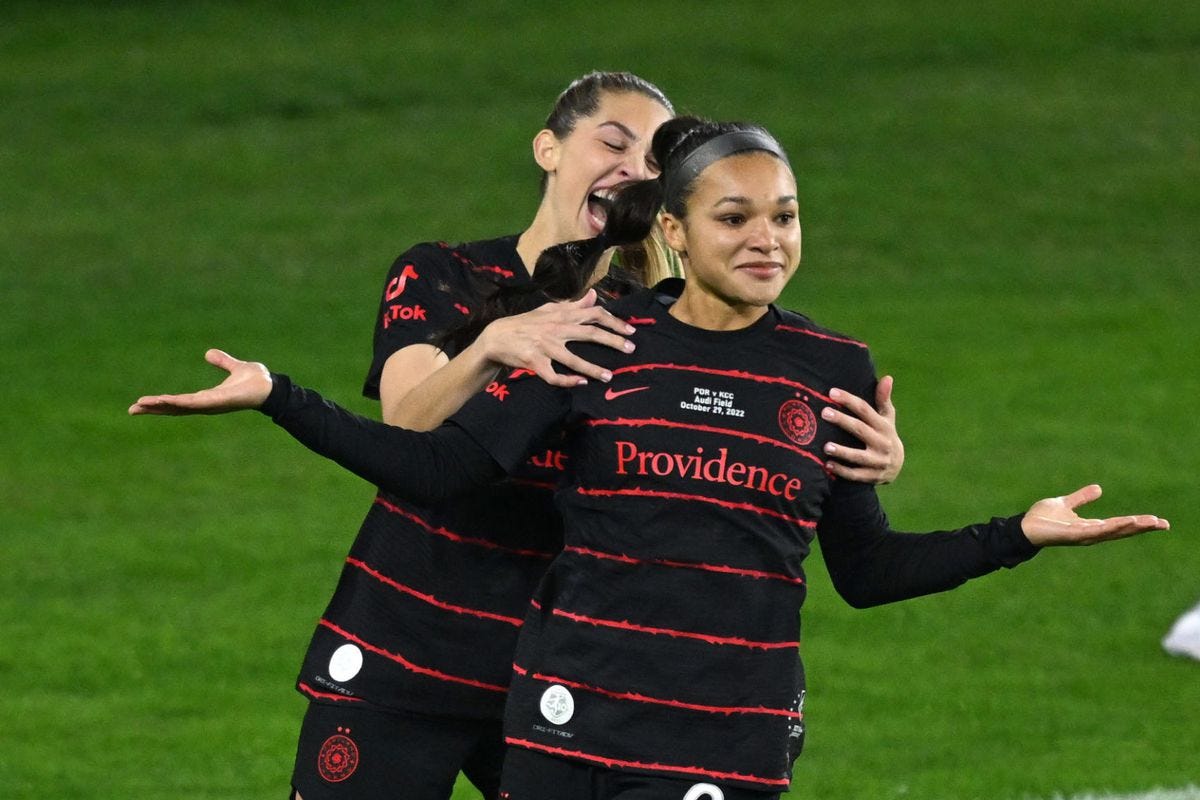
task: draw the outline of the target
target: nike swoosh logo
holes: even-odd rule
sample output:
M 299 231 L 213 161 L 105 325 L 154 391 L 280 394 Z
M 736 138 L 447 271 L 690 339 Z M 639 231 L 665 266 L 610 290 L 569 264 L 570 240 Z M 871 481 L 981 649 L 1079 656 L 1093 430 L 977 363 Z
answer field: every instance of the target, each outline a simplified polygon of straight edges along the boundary
M 641 391 L 650 388 L 647 386 L 641 386 L 623 390 L 616 391 L 611 388 L 607 389 L 604 396 L 606 400 L 610 401 L 622 396 L 625 395 Z

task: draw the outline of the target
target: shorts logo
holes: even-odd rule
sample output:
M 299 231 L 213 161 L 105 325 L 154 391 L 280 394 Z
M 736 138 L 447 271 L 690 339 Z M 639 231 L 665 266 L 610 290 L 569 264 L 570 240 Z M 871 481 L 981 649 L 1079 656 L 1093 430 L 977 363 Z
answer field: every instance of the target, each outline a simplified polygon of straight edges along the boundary
M 323 743 L 317 758 L 318 773 L 326 782 L 338 783 L 351 777 L 356 770 L 359 763 L 359 750 L 354 741 L 347 735 L 351 729 L 338 726 L 338 733 L 330 737 Z
M 712 784 L 706 783 L 700 783 L 691 787 L 684 796 L 682 800 L 724 800 L 724 795 L 722 790 L 718 787 Z
M 363 662 L 362 651 L 356 646 L 352 644 L 343 644 L 335 650 L 330 660 L 328 669 L 330 677 L 334 680 L 340 682 L 347 682 L 356 676 L 362 668 Z
M 815 437 L 817 426 L 815 415 L 809 406 L 803 401 L 792 399 L 784 402 L 779 409 L 778 420 L 781 429 L 786 436 L 798 445 L 806 445 L 811 443 Z
M 563 725 L 572 718 L 574 711 L 574 703 L 572 695 L 565 687 L 556 684 L 548 688 L 541 697 L 539 707 L 544 718 L 555 725 Z

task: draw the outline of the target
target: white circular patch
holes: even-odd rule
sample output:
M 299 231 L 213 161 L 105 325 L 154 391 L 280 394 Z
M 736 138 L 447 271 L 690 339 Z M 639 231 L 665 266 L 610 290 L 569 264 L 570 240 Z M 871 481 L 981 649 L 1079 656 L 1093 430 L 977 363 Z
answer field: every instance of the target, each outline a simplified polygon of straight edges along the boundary
M 718 787 L 712 784 L 706 783 L 700 783 L 691 787 L 682 800 L 724 800 L 724 795 L 722 790 Z
M 363 658 L 361 650 L 353 644 L 344 644 L 335 651 L 330 660 L 328 669 L 330 677 L 334 680 L 340 682 L 349 681 L 357 675 L 363 666 Z
M 567 689 L 560 685 L 552 685 L 542 694 L 539 706 L 542 714 L 546 720 L 556 725 L 563 725 L 572 718 L 574 711 L 574 704 L 573 697 Z

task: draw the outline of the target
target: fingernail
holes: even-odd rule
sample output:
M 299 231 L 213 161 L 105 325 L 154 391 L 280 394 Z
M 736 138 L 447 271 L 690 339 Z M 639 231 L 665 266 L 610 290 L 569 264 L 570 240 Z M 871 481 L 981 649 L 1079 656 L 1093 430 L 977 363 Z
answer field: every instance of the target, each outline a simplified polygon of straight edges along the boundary
M 827 407 L 822 410 L 822 417 L 827 420 L 831 420 L 835 418 L 835 413 L 833 409 Z
M 626 334 L 631 334 L 635 333 L 637 329 L 632 326 L 627 325 L 626 330 Z
M 835 453 L 837 449 L 836 445 L 832 443 L 827 443 L 824 448 L 824 451 L 829 454 Z
M 587 384 L 588 382 L 586 378 L 580 377 L 577 382 L 576 386 L 582 386 Z
M 611 372 L 606 371 L 601 374 L 600 379 L 606 383 L 611 381 L 613 376 Z
M 626 340 L 623 345 L 623 349 L 626 353 L 633 352 L 636 346 L 633 342 Z
M 840 389 L 832 388 L 830 391 L 830 397 L 833 399 L 839 399 L 842 393 Z

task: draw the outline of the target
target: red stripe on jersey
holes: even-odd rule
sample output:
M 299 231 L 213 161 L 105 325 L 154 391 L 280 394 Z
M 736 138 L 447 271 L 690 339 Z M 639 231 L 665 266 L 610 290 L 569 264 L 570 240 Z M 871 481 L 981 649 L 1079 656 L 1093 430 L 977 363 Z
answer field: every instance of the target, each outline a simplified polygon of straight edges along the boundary
M 634 326 L 643 325 L 652 325 L 656 324 L 656 319 L 648 317 L 647 318 L 635 317 L 628 317 L 625 321 L 629 324 Z
M 692 430 L 726 435 L 775 446 L 794 452 L 815 462 L 824 469 L 825 465 L 824 461 L 801 447 L 769 437 L 748 432 L 714 426 L 676 422 L 658 418 L 639 419 L 617 418 L 615 419 L 592 419 L 587 421 L 588 426 L 602 426 L 645 427 L 649 426 Z
M 608 768 L 620 767 L 681 774 L 696 775 L 721 780 L 733 780 L 787 788 L 789 781 L 786 777 L 780 778 L 769 778 L 741 773 L 712 770 L 696 766 L 683 766 L 664 764 L 656 762 L 642 762 L 611 758 L 576 750 L 571 750 L 539 744 L 531 741 L 512 737 L 505 737 L 506 744 L 560 756 L 582 760 L 600 764 Z
M 430 533 L 446 538 L 452 541 L 498 550 L 518 555 L 548 559 L 552 559 L 555 554 L 543 551 L 513 548 L 507 547 L 486 539 L 465 536 L 450 531 L 443 527 L 434 527 L 419 516 L 408 511 L 388 501 L 378 495 L 374 502 L 390 512 L 404 517 L 415 523 Z
M 362 702 L 362 698 L 346 696 L 334 693 L 321 692 L 314 689 L 302 681 L 296 685 L 302 692 L 316 699 L 324 699 L 343 702 Z
M 674 638 L 682 638 L 693 639 L 715 645 L 727 645 L 766 650 L 779 649 L 794 649 L 799 647 L 799 641 L 762 642 L 736 637 L 721 636 L 674 629 L 640 625 L 623 620 L 613 620 L 591 617 L 557 609 L 552 610 L 552 614 L 575 622 L 597 626 L 655 635 L 665 635 Z
M 805 585 L 802 578 L 778 573 L 734 567 L 728 565 L 712 564 L 697 562 L 683 562 L 664 559 L 640 559 L 621 554 L 615 554 L 577 546 L 566 546 L 563 551 L 596 558 L 616 561 L 628 564 L 650 564 L 675 568 L 693 569 L 711 572 L 736 575 L 758 579 L 769 579 L 778 580 L 798 585 Z
M 821 339 L 848 344 L 865 349 L 869 349 L 866 344 L 852 339 L 825 334 L 812 330 L 806 329 L 780 324 L 775 326 L 775 331 L 781 331 L 798 333 Z
M 361 570 L 377 580 L 401 592 L 441 609 L 463 615 L 475 616 L 479 618 L 495 620 L 519 627 L 524 623 L 521 619 L 472 608 L 452 604 L 439 600 L 431 594 L 421 592 L 397 581 L 381 573 L 360 560 L 347 556 L 346 563 Z
M 634 692 L 620 692 L 608 690 L 558 677 L 536 673 L 531 676 L 533 680 L 564 685 L 571 688 L 590 692 L 615 699 L 667 706 L 674 708 L 727 715 L 740 714 L 761 714 L 785 717 L 798 720 L 803 718 L 802 714 L 793 710 L 772 708 L 761 706 L 751 707 L 721 706 L 689 703 L 681 701 L 653 697 Z M 514 670 L 524 677 L 528 673 L 514 663 Z
M 448 244 L 444 242 L 438 242 L 437 245 L 449 251 L 451 256 L 472 269 L 490 271 L 507 278 L 513 277 L 514 273 L 507 269 L 494 265 L 477 265 L 467 257 L 455 250 Z
M 743 379 L 761 383 L 778 384 L 792 387 L 800 391 L 806 392 L 828 403 L 835 403 L 832 399 L 801 383 L 779 376 L 768 376 L 737 370 L 724 370 L 693 365 L 684 365 L 669 363 L 648 363 L 616 368 L 611 371 L 614 375 L 660 369 L 676 370 Z
M 486 683 L 473 679 L 449 674 L 430 668 L 418 665 L 397 654 L 371 644 L 348 632 L 328 620 L 321 618 L 318 624 L 331 630 L 346 639 L 373 653 L 380 655 L 399 664 L 412 672 L 446 682 L 456 683 L 501 693 L 507 693 L 508 687 Z
M 725 501 L 702 495 L 659 491 L 636 488 L 616 490 L 592 489 L 576 486 L 573 491 L 586 496 L 633 496 L 704 502 L 735 510 L 744 510 L 778 518 L 805 528 L 815 528 L 817 524 L 815 521 L 803 519 L 751 504 Z
M 506 278 L 511 278 L 515 275 L 513 271 L 494 265 L 479 265 L 471 264 L 471 269 L 478 271 L 485 271 L 494 273 Z

